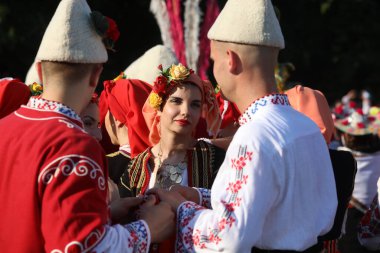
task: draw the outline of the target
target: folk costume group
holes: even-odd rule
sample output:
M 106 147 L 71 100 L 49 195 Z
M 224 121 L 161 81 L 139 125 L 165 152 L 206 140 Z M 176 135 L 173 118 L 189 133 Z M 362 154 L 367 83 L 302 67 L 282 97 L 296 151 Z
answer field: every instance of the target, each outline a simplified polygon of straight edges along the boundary
M 104 88 L 99 97 L 93 95 L 108 56 L 106 50 L 112 46 L 119 35 L 114 21 L 90 9 L 85 0 L 62 0 L 46 30 L 36 57 L 35 70 L 38 81 L 43 83 L 43 94 L 30 97 L 29 88 L 15 79 L 0 79 L 2 95 L 11 84 L 24 98 L 15 100 L 5 94 L 1 107 L 0 131 L 6 133 L 0 143 L 1 168 L 0 173 L 0 201 L 3 207 L 0 213 L 0 250 L 4 252 L 320 252 L 334 229 L 340 232 L 347 203 L 340 202 L 352 193 L 351 177 L 348 181 L 348 193 L 341 190 L 333 155 L 327 145 L 331 139 L 334 125 L 323 94 L 300 85 L 284 93 L 278 93 L 274 75 L 278 52 L 286 46 L 271 0 L 229 0 L 209 31 L 214 76 L 221 90 L 217 98 L 213 85 L 179 62 L 168 47 L 157 46 L 148 51 L 115 79 L 104 82 Z M 101 135 L 98 125 L 103 126 L 110 141 L 120 150 L 106 156 L 100 143 Z M 353 173 L 356 168 L 352 156 L 343 159 L 353 165 Z M 222 133 L 229 125 L 235 134 Z

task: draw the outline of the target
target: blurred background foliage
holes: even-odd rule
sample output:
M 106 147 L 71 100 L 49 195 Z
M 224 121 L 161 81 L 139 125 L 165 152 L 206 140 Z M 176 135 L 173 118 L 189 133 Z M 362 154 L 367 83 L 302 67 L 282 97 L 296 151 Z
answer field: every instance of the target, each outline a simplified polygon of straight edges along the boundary
M 377 59 L 380 55 L 380 1 L 376 0 L 273 0 L 274 5 L 280 10 L 280 20 L 286 43 L 286 48 L 280 54 L 279 62 L 292 62 L 295 68 L 290 77 L 289 82 L 300 82 L 307 86 L 321 90 L 326 96 L 331 104 L 351 89 L 359 89 L 367 88 L 372 92 L 375 98 L 380 98 L 380 63 Z M 36 55 L 43 34 L 60 0 L 0 0 L 0 77 L 10 76 L 17 77 L 23 80 Z M 161 43 L 160 32 L 153 15 L 149 11 L 150 0 L 87 0 L 93 10 L 98 10 L 116 20 L 122 35 L 116 45 L 117 53 L 110 53 L 110 57 L 102 76 L 103 80 L 113 78 L 126 68 L 130 63 L 154 45 Z M 218 0 L 221 7 L 225 4 L 226 0 Z

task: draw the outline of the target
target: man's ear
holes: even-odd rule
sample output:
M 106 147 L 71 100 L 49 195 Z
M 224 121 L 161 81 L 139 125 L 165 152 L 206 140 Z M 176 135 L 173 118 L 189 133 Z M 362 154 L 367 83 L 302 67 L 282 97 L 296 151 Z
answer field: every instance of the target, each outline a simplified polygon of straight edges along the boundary
M 90 81 L 90 83 L 89 83 L 91 87 L 96 87 L 98 83 L 100 76 L 103 70 L 103 64 L 95 64 L 91 72 Z
M 35 66 L 34 67 L 36 68 L 39 79 L 42 84 L 43 84 L 43 80 L 42 69 L 42 63 L 40 62 L 35 62 Z
M 238 54 L 232 50 L 228 48 L 226 53 L 228 58 L 228 68 L 230 72 L 230 73 L 235 74 L 235 75 L 240 73 L 242 70 L 242 63 Z

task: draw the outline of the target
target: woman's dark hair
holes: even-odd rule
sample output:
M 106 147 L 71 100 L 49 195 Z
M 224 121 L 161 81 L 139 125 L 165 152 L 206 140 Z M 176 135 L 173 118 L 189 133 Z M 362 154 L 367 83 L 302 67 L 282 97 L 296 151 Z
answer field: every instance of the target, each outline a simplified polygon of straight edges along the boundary
M 369 134 L 357 136 L 358 135 L 353 135 L 339 131 L 340 132 L 339 134 L 344 138 L 345 146 L 352 150 L 367 153 L 372 153 L 376 152 L 380 150 L 380 139 L 378 135 L 374 134 Z
M 181 83 L 176 85 L 167 91 L 165 95 L 162 97 L 163 101 L 160 106 L 159 110 L 162 111 L 167 101 L 167 100 L 171 94 L 175 91 L 176 88 L 182 86 L 186 85 L 190 85 L 198 88 L 199 90 L 199 87 L 195 84 L 191 82 L 188 82 L 184 81 L 186 82 L 181 82 Z M 201 92 L 202 94 L 202 91 Z

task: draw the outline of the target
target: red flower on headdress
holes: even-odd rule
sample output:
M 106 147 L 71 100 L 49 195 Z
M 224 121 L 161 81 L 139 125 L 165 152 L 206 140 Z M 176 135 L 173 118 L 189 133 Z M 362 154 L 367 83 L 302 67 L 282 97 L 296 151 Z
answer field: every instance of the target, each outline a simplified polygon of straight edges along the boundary
M 376 120 L 376 118 L 372 116 L 368 116 L 367 118 L 369 122 L 372 122 Z
M 345 126 L 349 125 L 349 121 L 346 119 L 347 120 L 344 120 L 340 123 Z
M 357 127 L 361 129 L 364 129 L 365 128 L 365 124 L 361 122 L 359 122 L 358 124 L 357 122 Z
M 344 105 L 340 105 L 336 107 L 335 108 L 335 113 L 339 115 L 343 114 L 344 111 L 343 106 Z
M 356 103 L 354 101 L 350 101 L 349 104 L 349 108 L 355 108 L 356 107 Z
M 106 17 L 106 18 L 108 22 L 108 28 L 106 34 L 107 38 L 109 38 L 114 42 L 115 42 L 119 39 L 120 33 L 117 26 L 116 22 L 112 19 L 108 17 Z
M 164 76 L 161 75 L 157 77 L 154 83 L 153 90 L 153 92 L 160 94 L 165 94 L 166 92 L 166 86 L 168 82 L 167 78 Z
M 356 110 L 357 113 L 361 115 L 364 115 L 363 110 L 360 108 Z

